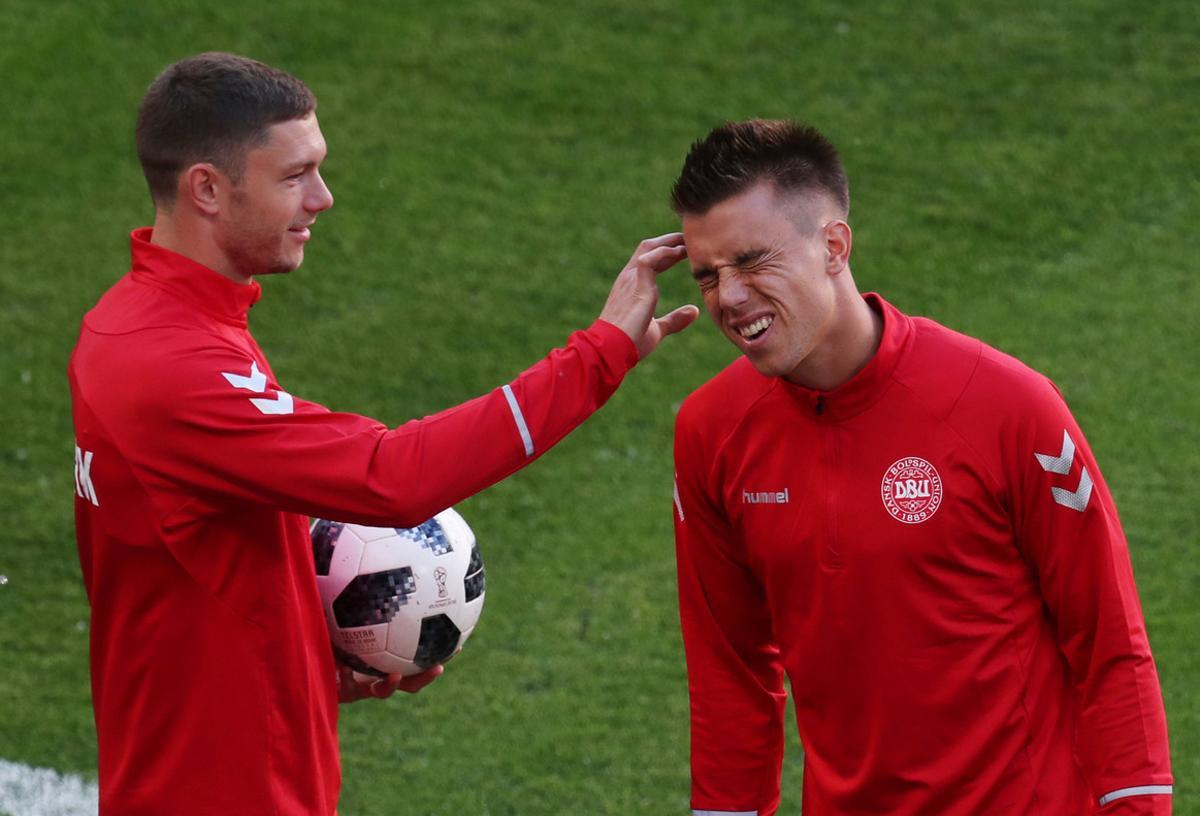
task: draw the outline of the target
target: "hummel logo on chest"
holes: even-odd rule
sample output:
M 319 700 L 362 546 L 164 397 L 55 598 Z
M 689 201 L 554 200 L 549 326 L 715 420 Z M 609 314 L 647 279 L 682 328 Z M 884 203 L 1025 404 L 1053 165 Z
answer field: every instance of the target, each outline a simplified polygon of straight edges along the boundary
M 752 492 L 743 490 L 742 497 L 743 504 L 784 504 L 789 503 L 789 488 L 779 491 Z

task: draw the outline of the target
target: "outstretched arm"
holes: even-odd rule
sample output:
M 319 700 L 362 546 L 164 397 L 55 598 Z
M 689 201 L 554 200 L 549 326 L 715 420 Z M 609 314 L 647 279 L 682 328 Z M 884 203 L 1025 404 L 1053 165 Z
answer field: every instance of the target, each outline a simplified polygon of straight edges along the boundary
M 169 355 L 155 353 L 123 362 L 124 369 L 144 372 L 136 390 L 111 395 L 119 414 L 113 425 L 155 442 L 128 444 L 131 461 L 145 477 L 168 490 L 172 484 L 187 501 L 177 509 L 190 514 L 201 512 L 210 496 L 214 507 L 224 506 L 230 497 L 304 514 L 374 525 L 412 526 L 500 480 L 536 459 L 597 410 L 615 391 L 627 371 L 669 335 L 693 321 L 698 311 L 689 305 L 656 320 L 657 275 L 685 256 L 681 235 L 676 233 L 643 242 L 617 277 L 599 320 L 510 382 L 474 400 L 391 430 L 367 417 L 333 411 L 291 395 L 275 381 L 262 355 L 204 333 L 164 332 L 161 339 L 172 344 Z M 114 371 L 96 381 L 123 382 L 127 372 Z

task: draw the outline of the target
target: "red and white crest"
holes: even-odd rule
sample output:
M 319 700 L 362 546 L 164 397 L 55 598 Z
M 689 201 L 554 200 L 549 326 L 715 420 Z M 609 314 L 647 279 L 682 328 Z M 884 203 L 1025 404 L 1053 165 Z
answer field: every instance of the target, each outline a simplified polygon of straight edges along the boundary
M 941 476 L 931 463 L 919 457 L 904 457 L 892 464 L 885 473 L 881 485 L 881 496 L 885 507 L 894 518 L 905 524 L 922 523 L 932 517 L 942 503 L 943 489 Z

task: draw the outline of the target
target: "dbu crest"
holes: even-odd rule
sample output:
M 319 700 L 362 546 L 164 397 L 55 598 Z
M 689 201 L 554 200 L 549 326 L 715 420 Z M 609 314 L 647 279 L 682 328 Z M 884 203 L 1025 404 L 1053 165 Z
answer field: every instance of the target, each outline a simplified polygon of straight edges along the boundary
M 927 461 L 918 457 L 905 457 L 892 464 L 885 473 L 881 485 L 881 496 L 885 507 L 896 520 L 906 524 L 916 524 L 929 520 L 940 506 L 943 496 L 942 480 L 936 469 Z

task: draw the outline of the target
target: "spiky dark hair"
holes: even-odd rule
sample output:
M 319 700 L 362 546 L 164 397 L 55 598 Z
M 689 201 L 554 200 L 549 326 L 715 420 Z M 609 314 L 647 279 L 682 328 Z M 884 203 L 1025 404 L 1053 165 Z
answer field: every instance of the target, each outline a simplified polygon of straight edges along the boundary
M 770 180 L 782 191 L 823 191 L 829 194 L 846 215 L 849 210 L 849 189 L 846 175 L 834 145 L 814 127 L 787 120 L 754 119 L 723 124 L 692 145 L 671 194 L 672 207 L 678 215 L 702 215 L 718 203 L 741 193 L 760 181 Z

